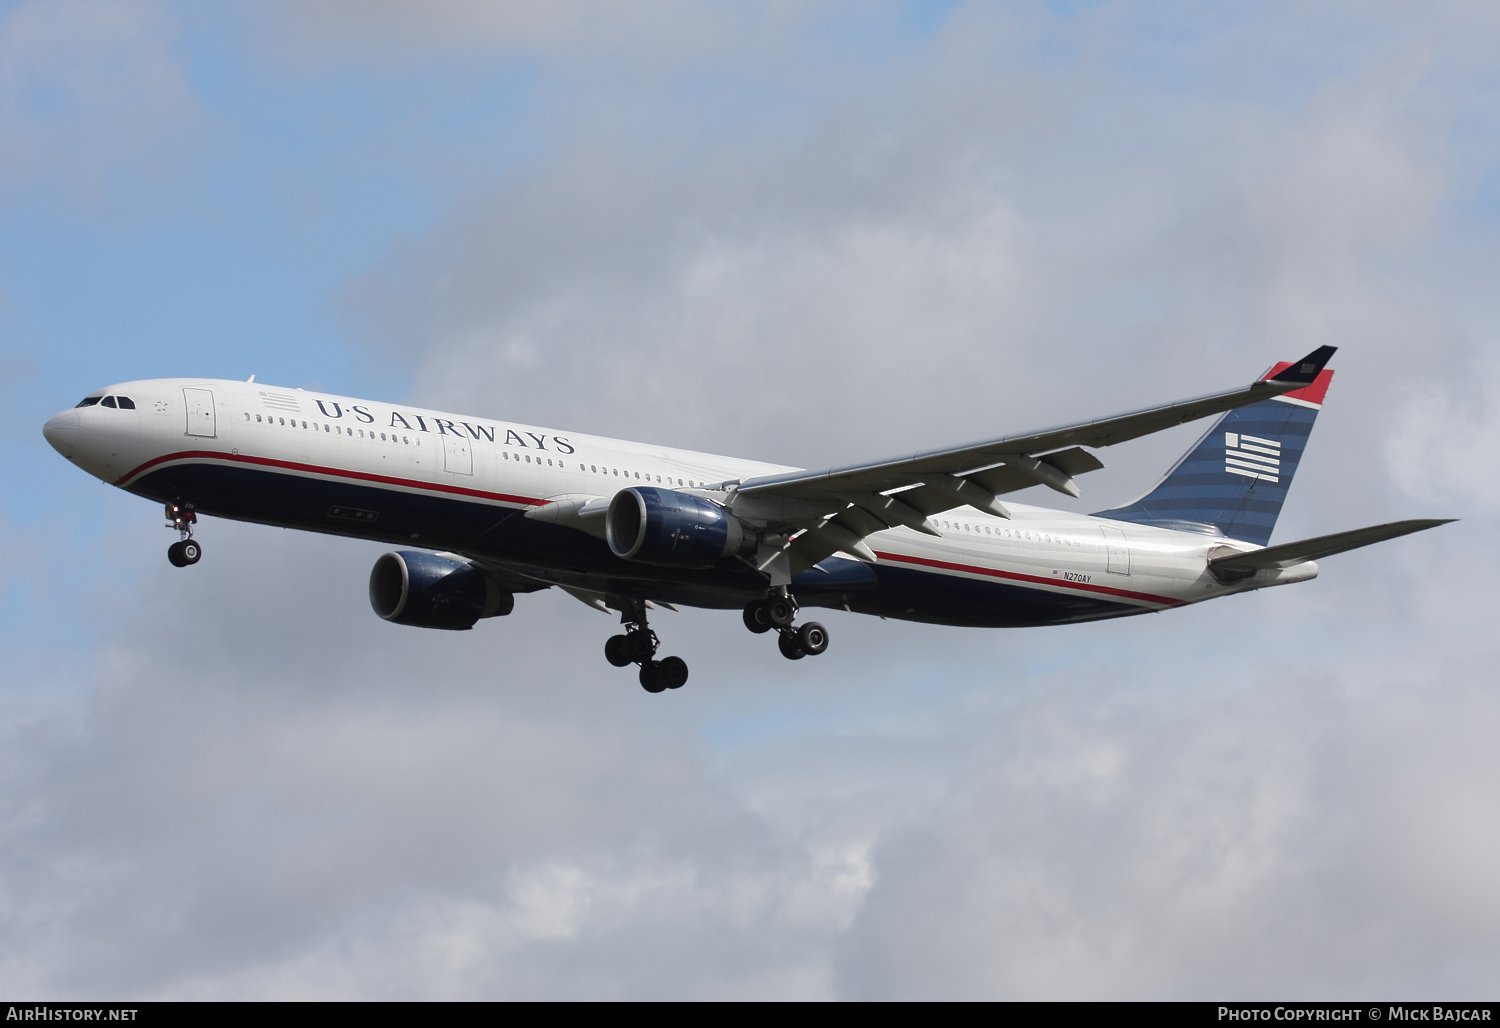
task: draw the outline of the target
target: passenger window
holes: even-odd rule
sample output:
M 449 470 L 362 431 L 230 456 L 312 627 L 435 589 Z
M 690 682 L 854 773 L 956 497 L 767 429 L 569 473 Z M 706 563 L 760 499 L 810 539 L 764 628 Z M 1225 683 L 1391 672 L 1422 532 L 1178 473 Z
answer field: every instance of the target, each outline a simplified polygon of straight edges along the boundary
M 386 441 L 386 433 L 381 433 L 380 436 L 381 441 Z
M 531 462 L 531 458 L 529 454 L 525 456 L 525 460 L 528 464 L 529 463 Z
M 105 396 L 101 402 L 101 406 L 107 407 L 112 409 L 117 407 L 115 397 L 111 396 Z
M 125 409 L 134 410 L 136 407 L 132 399 L 124 396 L 119 396 L 117 399 L 119 409 Z
M 258 414 L 254 417 L 256 422 L 261 422 L 262 420 L 262 416 Z
M 80 401 L 77 405 L 78 408 L 92 406 L 99 403 L 101 398 L 98 396 L 89 396 Z
M 327 434 L 330 430 L 329 426 L 325 424 L 323 427 L 323 431 Z
M 244 415 L 247 422 L 250 421 L 250 413 L 248 412 L 244 412 Z
M 589 466 L 589 471 L 595 473 L 597 473 L 597 466 Z

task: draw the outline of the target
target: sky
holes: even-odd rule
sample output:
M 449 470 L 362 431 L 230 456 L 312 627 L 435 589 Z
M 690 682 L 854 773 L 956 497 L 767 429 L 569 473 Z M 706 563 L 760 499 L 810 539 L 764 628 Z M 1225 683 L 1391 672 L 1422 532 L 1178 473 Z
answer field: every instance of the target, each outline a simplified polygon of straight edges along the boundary
M 1481 2 L 617 2 L 8 0 L 0 9 L 0 993 L 40 998 L 1492 999 L 1500 982 L 1500 695 L 1490 579 L 1500 572 L 1500 9 Z M 693 670 L 685 689 L 653 697 L 602 658 L 614 622 L 555 590 L 520 597 L 514 613 L 458 634 L 389 626 L 367 609 L 366 576 L 381 546 L 204 518 L 202 564 L 172 569 L 159 509 L 88 478 L 45 445 L 41 423 L 100 385 L 165 375 L 248 378 L 803 466 L 836 464 L 1035 429 L 1233 387 L 1324 343 L 1339 346 L 1335 379 L 1273 543 L 1415 516 L 1462 519 L 1431 532 L 1324 560 L 1317 581 L 1119 622 L 1028 630 L 951 629 L 820 612 L 833 644 L 819 659 L 789 663 L 730 612 L 661 612 L 652 625 Z M 1202 431 L 1192 425 L 1104 451 L 1080 501 L 1028 491 L 1015 500 L 1090 512 L 1132 500 Z

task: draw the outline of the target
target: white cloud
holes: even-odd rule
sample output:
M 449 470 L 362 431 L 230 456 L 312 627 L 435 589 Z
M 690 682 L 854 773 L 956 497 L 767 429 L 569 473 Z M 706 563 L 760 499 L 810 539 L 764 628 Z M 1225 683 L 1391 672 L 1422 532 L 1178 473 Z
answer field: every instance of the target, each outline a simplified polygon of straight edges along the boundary
M 1495 367 L 1493 350 L 1489 349 L 1472 380 L 1430 384 L 1414 392 L 1399 408 L 1390 430 L 1387 454 L 1391 477 L 1411 497 L 1439 498 L 1492 513 L 1500 503 L 1500 483 L 1489 470 L 1500 465 L 1500 370 Z
M 662 61 L 703 60 L 706 51 L 733 53 L 746 37 L 798 20 L 798 5 L 762 4 L 746 10 L 730 4 L 705 4 L 667 0 L 644 7 L 619 0 L 564 0 L 549 4 L 493 3 L 482 0 L 439 0 L 418 4 L 397 0 L 354 2 L 347 0 L 308 0 L 304 2 L 280 2 L 256 13 L 268 51 L 314 73 L 348 62 L 396 67 L 461 58 L 489 59 L 499 55 L 595 60 L 647 72 Z
M 154 170 L 180 156 L 185 132 L 198 117 L 198 106 L 173 47 L 171 22 L 158 4 L 136 0 L 47 0 L 14 5 L 0 20 L 0 181 L 10 188 L 61 186 L 73 196 L 96 201 L 122 174 Z

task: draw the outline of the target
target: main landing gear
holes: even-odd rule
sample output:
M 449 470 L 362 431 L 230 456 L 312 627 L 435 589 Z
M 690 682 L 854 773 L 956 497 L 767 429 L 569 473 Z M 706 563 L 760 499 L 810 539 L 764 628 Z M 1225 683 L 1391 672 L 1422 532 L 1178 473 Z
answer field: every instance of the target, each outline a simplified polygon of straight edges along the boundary
M 827 629 L 818 622 L 808 622 L 799 627 L 792 625 L 799 609 L 794 598 L 783 587 L 763 600 L 755 601 L 746 606 L 743 613 L 744 623 L 750 631 L 759 634 L 775 629 L 778 634 L 778 649 L 787 659 L 796 660 L 809 655 L 819 655 L 826 651 L 829 641 Z
M 192 538 L 192 527 L 196 522 L 196 514 L 191 506 L 177 503 L 168 503 L 165 509 L 166 516 L 171 523 L 170 527 L 174 528 L 180 533 L 181 539 L 168 548 L 168 562 L 177 567 L 183 567 L 195 564 L 201 559 L 202 553 L 201 545 Z
M 653 693 L 679 688 L 688 680 L 689 672 L 686 662 L 673 655 L 657 661 L 654 656 L 660 644 L 655 632 L 647 624 L 645 603 L 634 600 L 622 614 L 623 634 L 610 637 L 605 644 L 606 659 L 615 667 L 624 667 L 633 663 L 640 664 L 639 680 L 644 690 Z

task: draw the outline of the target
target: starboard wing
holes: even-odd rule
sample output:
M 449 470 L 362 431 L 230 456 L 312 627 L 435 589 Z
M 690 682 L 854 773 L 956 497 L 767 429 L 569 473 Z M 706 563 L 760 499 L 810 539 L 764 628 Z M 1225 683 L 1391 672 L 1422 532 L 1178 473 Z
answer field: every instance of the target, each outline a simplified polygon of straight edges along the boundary
M 998 497 L 1039 484 L 1078 497 L 1075 476 L 1104 466 L 1087 449 L 1113 445 L 1309 386 L 1337 349 L 1326 345 L 1275 373 L 1241 388 L 1092 421 L 864 464 L 779 474 L 721 484 L 729 492 L 728 505 L 735 514 L 788 530 L 781 547 L 763 547 L 756 564 L 766 571 L 785 554 L 791 565 L 772 578 L 809 567 L 838 550 L 869 562 L 875 558 L 862 541 L 869 534 L 900 526 L 936 535 L 927 518 L 965 504 L 1007 519 L 1010 513 Z

